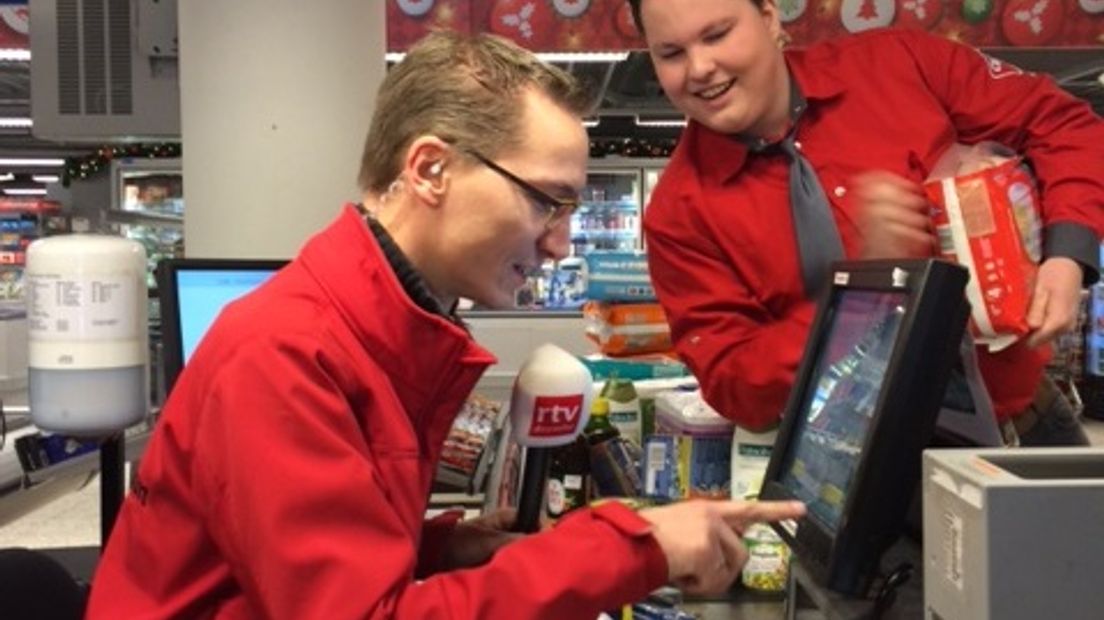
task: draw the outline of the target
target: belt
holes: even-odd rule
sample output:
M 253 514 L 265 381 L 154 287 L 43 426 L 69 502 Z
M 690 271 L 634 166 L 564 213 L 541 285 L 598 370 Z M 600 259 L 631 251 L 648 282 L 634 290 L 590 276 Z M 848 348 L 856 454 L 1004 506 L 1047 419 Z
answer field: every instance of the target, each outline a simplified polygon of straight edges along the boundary
M 1001 431 L 1007 445 L 1019 445 L 1019 438 L 1030 432 L 1039 421 L 1039 411 L 1048 411 L 1054 399 L 1061 395 L 1060 389 L 1049 376 L 1043 376 L 1032 403 L 1022 411 L 1003 422 L 1001 426 Z

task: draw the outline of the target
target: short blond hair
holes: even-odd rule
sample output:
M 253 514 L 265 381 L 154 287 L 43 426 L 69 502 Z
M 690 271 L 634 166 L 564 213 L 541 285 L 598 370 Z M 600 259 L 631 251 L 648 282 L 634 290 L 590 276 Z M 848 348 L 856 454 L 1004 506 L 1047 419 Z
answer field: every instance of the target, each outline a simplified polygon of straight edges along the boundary
M 532 53 L 502 38 L 486 34 L 470 36 L 449 32 L 437 32 L 427 36 L 409 50 L 402 62 L 391 68 L 380 87 L 362 158 L 358 181 L 362 190 L 383 193 L 399 175 L 405 151 L 416 138 L 425 135 L 435 135 L 448 142 L 470 148 L 492 157 L 520 146 L 523 108 L 521 96 L 529 89 L 536 89 L 569 112 L 581 117 L 588 112 L 587 101 L 580 86 L 570 74 L 540 60 Z

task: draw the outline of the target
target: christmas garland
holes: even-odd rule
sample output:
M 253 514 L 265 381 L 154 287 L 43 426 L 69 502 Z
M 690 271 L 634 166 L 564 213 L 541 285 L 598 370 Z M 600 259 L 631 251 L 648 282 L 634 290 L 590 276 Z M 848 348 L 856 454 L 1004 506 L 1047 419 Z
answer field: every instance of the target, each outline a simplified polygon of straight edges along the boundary
M 86 156 L 66 158 L 61 177 L 62 185 L 68 187 L 73 180 L 84 180 L 105 170 L 113 159 L 130 158 L 180 158 L 182 149 L 179 143 L 163 143 L 161 144 L 138 144 L 115 146 L 105 146 Z M 654 139 L 624 138 L 615 139 L 595 139 L 590 142 L 590 155 L 597 158 L 610 156 L 633 157 L 670 157 L 678 140 L 673 138 Z
M 164 143 L 160 144 L 137 144 L 114 146 L 105 146 L 86 156 L 66 158 L 61 177 L 62 185 L 68 187 L 72 180 L 83 180 L 106 169 L 113 159 L 123 159 L 146 158 L 150 159 L 165 158 L 179 158 L 181 154 L 181 145 L 177 143 Z
M 642 138 L 612 138 L 608 139 L 595 139 L 590 141 L 590 157 L 597 158 L 611 156 L 657 158 L 669 157 L 677 144 L 677 138 L 646 139 Z

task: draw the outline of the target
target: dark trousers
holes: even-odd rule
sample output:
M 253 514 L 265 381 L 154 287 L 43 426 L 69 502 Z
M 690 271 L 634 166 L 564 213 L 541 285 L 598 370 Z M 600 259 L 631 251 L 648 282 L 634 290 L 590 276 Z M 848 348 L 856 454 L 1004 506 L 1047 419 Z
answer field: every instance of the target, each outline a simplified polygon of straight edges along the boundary
M 1018 438 L 1018 445 L 1026 447 L 1062 446 L 1089 446 L 1090 442 L 1072 405 L 1050 377 L 1044 375 L 1033 402 L 1029 407 L 1009 421 L 1002 430 L 1008 443 L 1016 443 L 1013 437 Z

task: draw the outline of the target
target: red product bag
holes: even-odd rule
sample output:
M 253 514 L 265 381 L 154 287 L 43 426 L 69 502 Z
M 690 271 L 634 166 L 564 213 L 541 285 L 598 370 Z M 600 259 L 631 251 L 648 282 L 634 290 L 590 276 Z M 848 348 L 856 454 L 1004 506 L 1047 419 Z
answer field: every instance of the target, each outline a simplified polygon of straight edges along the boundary
M 941 255 L 966 267 L 971 276 L 965 292 L 972 307 L 970 329 L 977 342 L 986 344 L 991 351 L 998 351 L 1010 345 L 1030 331 L 1026 320 L 1041 252 L 1038 194 L 1034 178 L 1022 164 L 1022 158 L 991 142 L 973 146 L 955 145 L 940 160 L 924 185 L 927 195 L 933 204 L 932 217 L 939 238 Z

